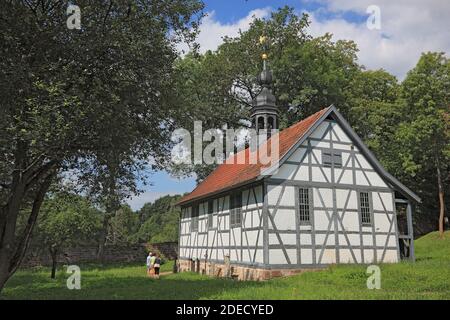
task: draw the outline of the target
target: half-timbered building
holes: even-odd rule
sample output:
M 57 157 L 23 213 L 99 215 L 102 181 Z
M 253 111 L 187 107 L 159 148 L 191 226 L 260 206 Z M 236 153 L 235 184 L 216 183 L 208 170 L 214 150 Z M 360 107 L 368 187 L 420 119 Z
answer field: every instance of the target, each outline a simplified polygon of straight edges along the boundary
M 371 264 L 376 263 L 397 263 L 403 258 L 414 259 L 412 216 L 414 203 L 421 201 L 414 193 L 386 171 L 353 130 L 335 106 L 330 106 L 279 132 L 279 162 L 276 169 L 262 174 L 261 164 L 222 164 L 191 192 L 182 198 L 179 203 L 182 209 L 179 240 L 179 267 L 181 271 L 189 270 L 217 276 L 229 276 L 241 279 L 267 279 L 274 276 L 291 274 L 307 269 L 315 269 L 332 264 L 345 263 Z M 263 89 L 254 102 L 252 120 L 256 128 L 276 128 L 278 124 L 275 101 L 270 89 L 271 73 L 265 67 L 259 79 Z M 240 152 L 251 152 L 247 149 Z

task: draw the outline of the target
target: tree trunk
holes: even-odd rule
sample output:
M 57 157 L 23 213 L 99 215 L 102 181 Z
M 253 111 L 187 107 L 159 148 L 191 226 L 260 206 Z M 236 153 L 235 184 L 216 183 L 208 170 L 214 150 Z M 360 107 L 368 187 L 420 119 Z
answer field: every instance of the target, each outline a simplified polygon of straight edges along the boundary
M 110 215 L 106 212 L 104 217 L 102 229 L 100 235 L 99 245 L 97 254 L 97 258 L 103 265 L 104 261 L 104 250 L 106 243 L 107 238 Z
M 5 207 L 1 208 L 0 214 L 2 219 L 0 229 L 0 293 L 11 275 L 10 269 L 12 260 L 15 252 L 15 248 L 14 237 L 16 229 L 16 223 L 20 208 L 20 203 L 23 198 L 23 188 L 18 191 L 21 195 L 13 194 Z
M 436 160 L 437 168 L 438 192 L 439 194 L 439 232 L 440 238 L 444 238 L 444 214 L 445 210 L 444 195 L 441 173 L 440 169 L 439 162 L 440 161 Z
M 6 273 L 2 271 L 0 274 L 0 292 L 1 292 L 9 278 L 9 275 L 6 271 Z
M 15 237 L 16 229 L 17 219 L 21 205 L 27 191 L 31 186 L 25 182 L 21 174 L 19 176 L 13 184 L 10 192 L 10 196 L 6 205 L 0 209 L 0 287 L 0 293 L 3 289 L 5 284 L 18 268 L 24 256 L 29 244 L 36 220 L 46 193 L 51 183 L 53 177 L 53 173 L 49 173 L 45 178 L 43 182 L 41 181 L 33 203 L 31 212 L 26 226 L 18 242 Z
M 56 277 L 57 259 L 57 252 L 58 252 L 56 248 L 52 246 L 49 250 L 51 255 L 52 262 L 51 279 L 55 279 Z
M 23 149 L 21 152 L 17 151 L 15 162 L 15 167 L 16 169 L 13 174 L 12 181 L 8 195 L 6 204 L 0 208 L 0 293 L 10 276 L 10 271 L 11 261 L 14 255 L 15 243 L 14 245 L 17 218 L 19 214 L 20 207 L 26 192 L 26 184 L 21 168 L 24 168 L 23 153 Z

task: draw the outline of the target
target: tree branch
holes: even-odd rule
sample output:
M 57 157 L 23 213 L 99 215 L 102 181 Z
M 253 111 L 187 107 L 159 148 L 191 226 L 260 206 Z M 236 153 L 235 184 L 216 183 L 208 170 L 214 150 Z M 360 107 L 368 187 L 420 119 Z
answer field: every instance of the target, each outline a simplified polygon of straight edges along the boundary
M 26 185 L 26 190 L 28 190 L 35 182 L 40 180 L 42 177 L 46 175 L 46 173 L 54 169 L 55 169 L 56 166 L 58 162 L 56 160 L 52 160 L 47 163 L 31 174 L 27 174 Z

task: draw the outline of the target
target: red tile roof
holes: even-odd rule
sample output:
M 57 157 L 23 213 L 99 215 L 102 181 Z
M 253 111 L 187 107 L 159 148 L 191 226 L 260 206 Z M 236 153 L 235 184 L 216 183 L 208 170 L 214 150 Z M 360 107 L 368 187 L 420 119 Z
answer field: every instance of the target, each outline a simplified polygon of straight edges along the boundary
M 249 148 L 247 148 L 230 157 L 228 160 L 221 164 L 203 181 L 190 193 L 183 197 L 177 204 L 181 204 L 202 198 L 236 186 L 251 182 L 257 179 L 262 171 L 268 165 L 262 165 L 259 161 L 255 164 L 248 163 L 250 158 L 249 155 Z M 281 159 L 290 149 L 329 108 L 324 108 L 318 112 L 299 122 L 279 132 L 279 159 Z M 238 161 L 232 161 L 231 157 L 235 159 L 243 154 L 240 154 L 245 152 L 246 163 L 242 164 L 235 163 Z M 270 139 L 268 142 L 268 153 L 270 156 Z

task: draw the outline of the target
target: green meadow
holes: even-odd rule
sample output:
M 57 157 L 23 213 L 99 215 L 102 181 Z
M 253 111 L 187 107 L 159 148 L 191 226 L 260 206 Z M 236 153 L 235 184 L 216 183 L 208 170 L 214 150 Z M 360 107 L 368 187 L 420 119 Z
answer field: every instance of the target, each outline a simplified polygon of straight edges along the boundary
M 404 262 L 396 264 L 381 264 L 381 289 L 367 290 L 366 280 L 370 276 L 366 272 L 367 265 L 334 265 L 320 271 L 308 272 L 299 275 L 260 282 L 247 282 L 213 278 L 192 273 L 164 274 L 159 280 L 146 278 L 145 265 L 115 265 L 107 266 L 91 265 L 81 266 L 81 290 L 70 290 L 65 286 L 68 277 L 63 266 L 58 272 L 56 279 L 50 279 L 50 270 L 46 268 L 19 270 L 8 283 L 1 295 L 0 299 L 450 299 L 450 232 L 446 232 L 444 239 L 439 239 L 437 233 L 431 233 L 415 241 L 416 251 L 416 263 Z M 169 262 L 162 266 L 162 272 L 171 272 L 173 264 Z

